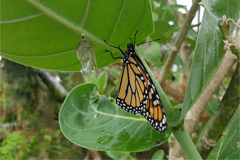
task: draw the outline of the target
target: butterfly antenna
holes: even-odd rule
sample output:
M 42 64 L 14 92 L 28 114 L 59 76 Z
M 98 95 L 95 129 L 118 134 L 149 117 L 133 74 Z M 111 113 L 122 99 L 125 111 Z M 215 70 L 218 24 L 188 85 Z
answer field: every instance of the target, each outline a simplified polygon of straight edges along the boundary
M 139 45 L 152 42 L 157 41 L 162 39 L 156 39 L 154 40 L 148 41 L 144 43 L 136 44 Z
M 136 36 L 138 32 L 138 30 L 137 30 L 134 36 L 134 45 L 135 47 L 136 40 Z

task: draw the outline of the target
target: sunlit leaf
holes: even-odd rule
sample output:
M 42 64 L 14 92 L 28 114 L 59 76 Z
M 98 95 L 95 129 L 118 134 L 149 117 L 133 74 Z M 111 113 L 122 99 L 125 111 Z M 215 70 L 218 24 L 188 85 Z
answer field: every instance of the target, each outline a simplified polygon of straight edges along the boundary
M 97 63 L 97 67 L 101 68 L 116 62 L 104 49 L 112 50 L 116 54 L 122 54 L 118 51 L 113 49 L 103 42 L 103 39 L 114 45 L 121 45 L 122 49 L 126 49 L 126 44 L 129 43 L 129 37 L 132 37 L 138 28 L 137 42 L 141 41 L 147 36 L 152 33 L 154 29 L 150 3 L 146 0 L 114 0 L 116 1 L 108 0 L 103 1 L 99 0 L 92 1 L 84 0 L 79 1 L 73 0 L 66 1 L 62 0 L 15 0 L 14 2 L 7 0 L 1 0 L 1 18 L 0 22 L 1 26 L 1 56 L 19 63 L 29 66 L 51 70 L 72 71 L 78 71 L 82 68 L 78 60 L 75 50 L 80 40 L 82 39 L 81 34 L 85 34 L 85 39 L 93 45 L 96 55 Z

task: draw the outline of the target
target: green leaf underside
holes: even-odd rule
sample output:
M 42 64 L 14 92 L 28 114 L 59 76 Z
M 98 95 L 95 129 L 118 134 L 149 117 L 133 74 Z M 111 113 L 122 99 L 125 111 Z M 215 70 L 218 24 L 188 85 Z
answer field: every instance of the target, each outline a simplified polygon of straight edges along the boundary
M 176 4 L 172 5 L 165 6 L 161 9 L 177 9 L 182 8 L 186 10 L 186 6 L 182 5 L 179 5 Z
M 203 92 L 208 85 L 219 67 L 221 63 L 225 53 L 222 33 L 221 32 L 218 26 L 218 21 L 222 19 L 223 14 L 221 11 L 221 14 L 217 13 L 212 9 L 217 8 L 224 8 L 224 12 L 227 17 L 230 17 L 236 20 L 240 18 L 240 2 L 236 2 L 235 0 L 231 0 L 229 1 L 218 1 L 219 3 L 204 1 L 206 8 L 204 12 L 201 28 L 198 38 L 197 42 L 189 79 L 185 97 L 183 107 L 179 121 L 183 120 L 187 112 L 196 101 Z M 211 12 L 208 11 L 211 9 Z
M 218 106 L 218 102 L 216 98 L 212 97 L 209 102 L 205 108 L 205 111 L 211 116 L 213 116 L 215 112 L 216 111 Z
M 80 71 L 81 65 L 77 57 L 75 50 L 81 38 L 81 34 L 85 33 L 85 39 L 92 43 L 96 54 L 98 69 L 116 62 L 109 53 L 105 52 L 105 48 L 111 50 L 120 56 L 120 51 L 114 50 L 104 43 L 103 39 L 116 46 L 121 45 L 122 49 L 126 49 L 126 44 L 130 42 L 128 38 L 133 36 L 138 28 L 139 32 L 136 39 L 139 42 L 148 35 L 153 32 L 153 24 L 150 4 L 148 0 L 119 0 L 115 1 L 107 0 L 103 2 L 100 0 L 92 1 L 86 0 L 78 1 L 72 0 L 68 1 L 58 0 L 17 0 L 13 2 L 6 0 L 2 0 L 1 3 L 1 56 L 25 65 L 40 68 L 52 70 L 71 71 Z
M 106 96 L 94 96 L 98 88 L 96 84 L 88 83 L 79 86 L 72 90 L 66 99 L 61 109 L 59 117 L 60 121 L 60 126 L 63 133 L 69 140 L 83 147 L 95 150 L 113 151 L 130 152 L 144 151 L 161 144 L 162 140 L 168 138 L 171 132 L 169 128 L 167 130 L 164 134 L 160 134 L 151 127 L 150 123 L 146 120 L 140 115 L 134 115 L 123 110 L 118 106 L 109 101 Z
M 130 153 L 126 152 L 107 152 L 108 156 L 109 156 L 114 160 L 126 160 L 128 157 Z
M 224 136 L 222 136 L 219 140 L 217 144 L 213 149 L 207 159 L 211 160 L 212 159 L 220 160 L 223 159 L 240 159 L 240 122 L 240 105 L 237 110 L 235 112 L 231 120 L 227 126 L 224 132 Z
M 158 20 L 160 21 L 155 21 L 154 23 L 155 27 L 155 31 L 154 33 L 150 35 L 151 39 L 155 40 L 156 39 L 162 39 L 160 40 L 155 42 L 159 43 L 164 44 L 171 40 L 171 38 L 175 30 L 174 31 L 174 27 L 168 24 L 168 21 L 162 20 Z
M 162 160 L 164 156 L 164 151 L 163 150 L 159 150 L 155 152 L 151 159 L 152 160 Z

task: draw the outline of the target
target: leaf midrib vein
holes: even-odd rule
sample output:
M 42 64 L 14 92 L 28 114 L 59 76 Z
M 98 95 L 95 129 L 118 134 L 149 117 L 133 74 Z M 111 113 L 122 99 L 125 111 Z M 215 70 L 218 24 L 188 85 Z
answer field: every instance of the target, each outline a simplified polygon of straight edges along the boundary
M 109 39 L 109 43 L 111 41 L 114 34 L 116 30 L 117 26 L 119 22 L 120 16 L 121 18 L 122 13 L 126 0 L 124 0 L 122 4 L 122 6 L 120 12 L 120 13 L 116 22 L 113 30 L 111 35 Z

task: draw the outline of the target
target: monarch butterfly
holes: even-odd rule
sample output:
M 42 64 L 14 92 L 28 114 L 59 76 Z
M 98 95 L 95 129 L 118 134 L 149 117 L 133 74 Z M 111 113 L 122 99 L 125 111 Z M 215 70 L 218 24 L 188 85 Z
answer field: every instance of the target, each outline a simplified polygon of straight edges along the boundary
M 135 114 L 140 114 L 144 116 L 159 133 L 164 133 L 167 127 L 167 123 L 164 109 L 158 93 L 154 84 L 146 69 L 140 59 L 137 55 L 135 51 L 135 45 L 136 35 L 138 31 L 135 32 L 134 38 L 134 42 L 127 44 L 127 49 L 125 53 L 121 50 L 120 46 L 116 47 L 116 46 L 111 45 L 104 40 L 105 43 L 112 47 L 120 50 L 124 57 L 113 57 L 113 55 L 108 49 L 104 51 L 110 52 L 113 59 L 123 59 L 124 64 L 123 65 L 122 73 L 121 74 L 119 88 L 116 97 L 116 102 L 120 107 L 128 112 Z M 133 40 L 130 38 L 131 42 Z

